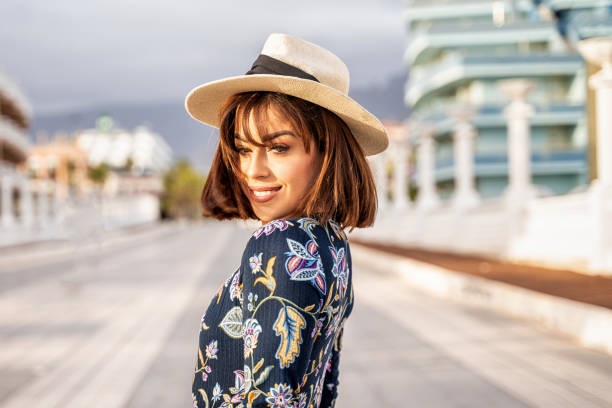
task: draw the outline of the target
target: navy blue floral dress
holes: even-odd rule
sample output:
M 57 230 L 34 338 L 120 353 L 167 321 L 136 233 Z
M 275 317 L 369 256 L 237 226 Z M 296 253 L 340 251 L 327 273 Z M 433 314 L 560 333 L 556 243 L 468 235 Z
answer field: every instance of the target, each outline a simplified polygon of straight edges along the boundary
M 240 267 L 227 279 L 211 302 L 202 319 L 196 367 L 192 386 L 194 406 L 198 408 L 211 407 L 281 407 L 304 408 L 333 407 L 337 395 L 339 359 L 343 326 L 352 309 L 353 299 L 350 250 L 345 232 L 333 220 L 323 225 L 310 218 L 293 218 L 272 221 L 256 230 L 246 246 Z

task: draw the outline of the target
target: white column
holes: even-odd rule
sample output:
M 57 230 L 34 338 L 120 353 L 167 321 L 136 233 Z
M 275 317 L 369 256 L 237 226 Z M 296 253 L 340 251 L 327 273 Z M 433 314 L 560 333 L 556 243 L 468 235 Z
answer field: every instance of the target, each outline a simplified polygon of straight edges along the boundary
M 531 160 L 529 119 L 534 113 L 533 107 L 525 101 L 526 96 L 536 86 L 533 82 L 523 79 L 511 79 L 498 82 L 501 91 L 510 96 L 512 102 L 503 110 L 507 120 L 509 185 L 505 193 L 507 202 L 510 207 L 520 207 L 535 196 L 536 192 L 531 179 Z
M 590 191 L 593 232 L 595 240 L 590 266 L 593 270 L 609 273 L 612 268 L 612 230 L 608 227 L 612 221 L 612 212 L 609 204 L 612 200 L 612 38 L 592 38 L 580 42 L 578 47 L 583 56 L 592 63 L 603 68 L 589 78 L 589 86 L 595 90 L 597 124 L 596 122 L 597 144 L 597 179 L 592 182 Z
M 409 206 L 408 189 L 409 182 L 408 173 L 408 166 L 410 150 L 408 147 L 408 129 L 406 125 L 403 125 L 404 130 L 402 139 L 393 147 L 394 161 L 394 208 L 398 211 L 406 210 Z
M 371 158 L 373 166 L 376 187 L 377 191 L 378 205 L 378 213 L 380 214 L 386 210 L 389 206 L 387 192 L 387 185 L 386 160 L 386 153 L 383 152 L 376 155 Z
M 20 194 L 21 200 L 20 204 L 21 206 L 20 211 L 22 219 L 22 224 L 27 227 L 31 226 L 33 222 L 33 212 L 32 193 L 29 181 L 27 178 L 23 178 L 19 184 L 20 186 Z
M 41 181 L 38 185 L 37 191 L 38 195 L 38 204 L 37 213 L 38 223 L 40 226 L 44 226 L 48 223 L 49 211 L 49 204 L 48 189 L 47 185 L 45 181 Z
M 474 142 L 476 135 L 476 131 L 473 125 L 469 121 L 473 116 L 475 112 L 465 109 L 460 110 L 454 110 L 452 114 L 455 118 L 456 122 L 453 135 L 454 149 L 455 183 L 455 189 L 452 201 L 453 208 L 460 210 L 465 210 L 478 206 L 481 200 L 476 190 L 475 184 L 474 167 Z
M 52 186 L 49 190 L 53 192 L 51 203 L 51 219 L 53 222 L 57 222 L 59 218 L 60 212 L 60 208 L 61 198 L 56 187 Z
M 3 227 L 10 227 L 14 225 L 15 221 L 15 216 L 13 206 L 13 187 L 14 185 L 13 176 L 9 173 L 1 176 L 1 184 L 0 188 L 1 200 L 1 223 Z
M 597 177 L 600 183 L 607 186 L 612 184 L 612 38 L 594 38 L 580 41 L 579 49 L 588 61 L 603 68 L 600 71 L 590 77 L 589 82 L 590 87 L 594 89 L 596 94 L 597 120 L 596 128 L 597 132 Z
M 440 201 L 436 190 L 435 171 L 435 143 L 434 139 L 435 133 L 435 129 L 430 126 L 422 126 L 420 136 L 420 143 L 418 156 L 419 184 L 419 190 L 417 200 L 417 209 L 421 211 L 425 211 L 433 209 L 440 205 Z

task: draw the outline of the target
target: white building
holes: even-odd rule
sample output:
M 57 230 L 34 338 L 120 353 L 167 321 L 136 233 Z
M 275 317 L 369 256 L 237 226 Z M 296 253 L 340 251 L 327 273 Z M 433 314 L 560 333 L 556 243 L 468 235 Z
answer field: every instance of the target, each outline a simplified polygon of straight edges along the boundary
M 0 72 L 0 245 L 15 243 L 25 240 L 35 231 L 47 226 L 54 221 L 56 214 L 56 197 L 54 183 L 47 180 L 39 180 L 35 181 L 28 179 L 26 161 L 31 145 L 27 135 L 32 110 L 26 98 L 15 84 Z
M 145 126 L 140 126 L 131 131 L 113 128 L 111 119 L 106 115 L 98 119 L 96 128 L 82 131 L 76 137 L 76 145 L 88 155 L 88 164 L 95 166 L 105 163 L 116 169 L 124 168 L 136 173 L 145 174 L 149 173 L 158 174 L 169 168 L 172 158 L 172 150 L 162 137 Z

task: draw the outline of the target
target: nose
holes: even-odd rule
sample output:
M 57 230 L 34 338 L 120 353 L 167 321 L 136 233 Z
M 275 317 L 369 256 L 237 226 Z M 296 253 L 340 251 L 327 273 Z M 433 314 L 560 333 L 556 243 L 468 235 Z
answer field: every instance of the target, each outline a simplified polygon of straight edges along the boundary
M 265 178 L 269 176 L 270 172 L 268 165 L 266 153 L 265 149 L 257 148 L 250 154 L 247 160 L 246 167 L 245 175 L 250 179 L 260 179 Z

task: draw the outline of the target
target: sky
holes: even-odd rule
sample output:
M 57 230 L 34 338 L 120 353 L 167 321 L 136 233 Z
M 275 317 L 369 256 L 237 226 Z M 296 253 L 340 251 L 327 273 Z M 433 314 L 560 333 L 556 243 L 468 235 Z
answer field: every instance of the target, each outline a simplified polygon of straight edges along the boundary
M 0 5 L 0 70 L 20 86 L 33 107 L 34 113 L 46 114 L 81 109 L 107 103 L 135 104 L 159 101 L 182 100 L 190 89 L 202 83 L 228 76 L 244 74 L 259 53 L 267 35 L 272 32 L 282 32 L 298 36 L 327 48 L 344 60 L 351 73 L 351 88 L 364 87 L 383 82 L 390 76 L 405 70 L 402 59 L 407 36 L 402 15 L 404 0 L 313 0 L 306 2 L 268 0 L 259 2 L 194 0 L 163 1 L 159 0 L 1 0 Z

